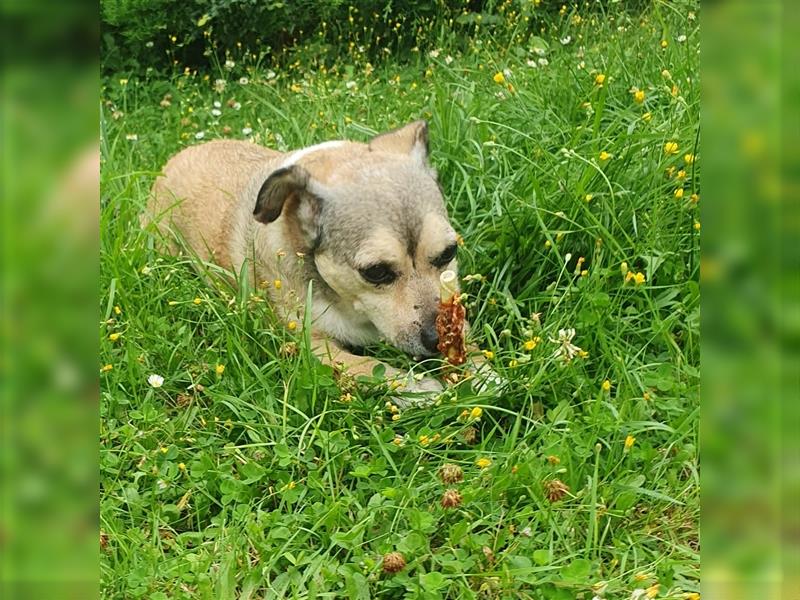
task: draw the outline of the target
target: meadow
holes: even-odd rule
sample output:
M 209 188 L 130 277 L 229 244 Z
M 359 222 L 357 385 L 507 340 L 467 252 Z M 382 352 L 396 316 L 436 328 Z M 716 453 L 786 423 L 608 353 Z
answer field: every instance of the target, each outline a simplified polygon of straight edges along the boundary
M 457 35 L 446 28 L 416 31 L 418 44 L 402 54 L 388 44 L 380 57 L 363 47 L 355 26 L 335 52 L 321 55 L 311 39 L 274 56 L 243 49 L 221 57 L 206 71 L 176 64 L 171 72 L 117 73 L 104 77 L 101 102 L 101 232 L 100 361 L 101 585 L 103 598 L 374 598 L 697 599 L 699 587 L 699 165 L 699 10 L 695 2 L 659 2 L 631 12 L 618 3 L 567 5 L 542 17 L 535 28 L 507 1 L 491 15 L 468 15 L 469 35 Z M 244 139 L 285 151 L 332 139 L 360 140 L 421 117 L 430 125 L 431 152 L 452 221 L 462 240 L 458 253 L 473 341 L 506 384 L 478 392 L 480 375 L 451 386 L 429 407 L 400 409 L 379 380 L 341 381 L 311 356 L 302 333 L 280 326 L 259 289 L 210 286 L 198 275 L 189 256 L 164 256 L 137 221 L 158 170 L 179 148 L 217 138 Z M 385 346 L 372 351 L 397 367 L 411 364 L 410 358 Z

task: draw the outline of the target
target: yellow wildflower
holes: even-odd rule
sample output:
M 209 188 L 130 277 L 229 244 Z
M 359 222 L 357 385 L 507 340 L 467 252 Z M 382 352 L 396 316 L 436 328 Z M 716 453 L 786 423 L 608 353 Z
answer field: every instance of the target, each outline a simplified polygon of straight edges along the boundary
M 186 470 L 186 466 L 185 463 L 182 462 L 177 465 L 179 470 L 181 471 L 185 471 Z
M 494 357 L 494 352 L 490 350 L 483 350 L 483 354 L 486 359 L 488 360 L 492 360 Z
M 696 592 L 694 592 L 684 593 L 683 598 L 686 600 L 700 600 L 700 594 Z
M 501 72 L 497 72 L 493 77 L 493 81 L 498 84 L 501 84 L 505 82 L 505 77 L 503 73 Z
M 120 307 L 118 306 L 114 306 L 113 310 L 116 315 L 120 315 L 122 311 Z
M 636 285 L 641 285 L 646 282 L 646 278 L 644 274 L 640 272 L 638 272 L 634 275 L 633 276 L 633 280 Z
M 602 383 L 601 387 L 604 392 L 609 392 L 611 388 L 611 384 L 610 380 L 606 379 Z
M 535 348 L 541 340 L 537 337 L 535 337 L 525 342 L 524 346 L 525 350 L 529 352 Z
M 291 320 L 287 323 L 287 327 L 289 331 L 295 331 L 297 327 L 297 322 L 293 320 Z
M 100 368 L 100 372 L 103 373 L 111 371 L 113 369 L 113 365 L 111 364 L 105 364 Z
M 276 290 L 280 290 L 282 287 L 282 281 L 279 279 L 275 279 L 273 283 L 274 287 Z
M 611 154 L 605 151 L 601 151 L 599 155 L 599 159 L 604 162 L 607 161 L 612 158 Z
M 199 297 L 195 297 L 193 300 L 193 304 L 198 305 L 202 303 L 202 299 Z
M 678 171 L 676 177 L 678 178 L 676 179 L 682 180 L 686 178 L 687 174 L 685 170 L 683 169 L 682 169 Z
M 625 276 L 629 271 L 629 267 L 627 263 L 623 261 L 620 266 L 620 270 L 623 276 Z
M 221 364 L 217 364 L 215 367 L 215 371 L 217 375 L 221 375 L 224 373 L 225 369 L 225 365 Z
M 487 468 L 491 466 L 492 462 L 490 459 L 486 458 L 478 458 L 475 463 L 479 468 L 483 469 Z
M 117 341 L 121 336 L 121 334 L 117 332 L 113 332 L 115 333 L 112 333 L 108 336 L 109 340 L 113 341 Z
M 684 161 L 686 165 L 690 165 L 694 163 L 695 157 L 692 153 L 688 153 L 684 155 Z
M 665 154 L 669 155 L 673 155 L 678 153 L 679 147 L 677 143 L 673 141 L 665 143 L 664 150 Z
M 647 112 L 642 115 L 642 120 L 646 122 L 649 122 L 652 118 L 652 114 L 649 112 Z
M 552 245 L 551 241 L 550 240 L 546 240 L 544 245 L 545 245 L 546 248 L 550 248 Z
M 684 189 L 682 188 L 678 188 L 674 191 L 674 195 L 676 199 L 682 199 L 684 195 Z
M 638 90 L 638 89 L 634 91 L 633 96 L 635 102 L 640 104 L 644 102 L 645 98 L 645 92 L 642 90 Z
M 584 198 L 584 201 L 588 203 L 589 202 L 593 199 L 593 195 L 591 194 L 586 194 Z
M 600 73 L 595 76 L 595 84 L 598 86 L 603 86 L 604 83 L 606 79 L 606 75 L 602 73 Z
M 666 49 L 668 46 L 668 41 L 666 40 L 662 40 L 660 43 L 660 45 L 662 49 Z
M 693 203 L 697 203 L 699 201 L 700 197 L 699 195 L 695 193 L 690 196 L 690 199 Z
M 419 441 L 421 445 L 425 446 L 429 444 L 429 437 L 426 435 L 423 435 L 419 436 Z
M 635 441 L 635 437 L 629 435 L 625 438 L 624 445 L 625 450 L 628 450 L 634 445 Z
M 391 416 L 392 421 L 398 421 L 401 417 L 402 416 L 398 413 L 399 414 L 395 414 Z
M 694 228 L 697 232 L 698 231 L 701 229 L 701 224 L 699 221 L 695 221 L 694 224 Z
M 471 419 L 477 419 L 481 417 L 483 412 L 482 408 L 476 406 L 470 411 L 470 415 L 469 415 Z
M 513 359 L 509 361 L 509 365 L 507 365 L 511 368 L 513 368 L 517 367 L 519 363 L 518 360 L 514 359 Z
M 646 593 L 647 598 L 651 599 L 656 597 L 657 596 L 659 592 L 660 585 L 661 584 L 657 583 L 647 588 Z

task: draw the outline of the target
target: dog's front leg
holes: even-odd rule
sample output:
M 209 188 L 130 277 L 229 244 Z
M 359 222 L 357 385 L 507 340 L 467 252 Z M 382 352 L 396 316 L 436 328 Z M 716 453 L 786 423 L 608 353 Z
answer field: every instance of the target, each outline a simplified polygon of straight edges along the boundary
M 355 378 L 362 376 L 371 378 L 376 366 L 380 365 L 384 366 L 384 375 L 389 385 L 396 393 L 397 404 L 409 405 L 414 403 L 414 398 L 410 395 L 416 395 L 416 399 L 428 404 L 443 388 L 437 380 L 430 378 L 425 378 L 418 380 L 409 373 L 399 370 L 373 358 L 354 354 L 344 349 L 334 340 L 320 332 L 313 331 L 311 335 L 312 349 L 317 358 L 324 364 L 330 365 L 339 372 Z M 404 396 L 405 391 L 409 393 L 408 397 Z

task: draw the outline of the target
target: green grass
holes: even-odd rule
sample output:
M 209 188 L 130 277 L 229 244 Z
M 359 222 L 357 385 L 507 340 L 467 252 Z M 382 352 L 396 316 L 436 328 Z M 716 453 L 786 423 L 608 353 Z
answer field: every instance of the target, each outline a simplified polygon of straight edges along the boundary
M 538 38 L 505 44 L 487 35 L 475 37 L 461 53 L 451 49 L 368 66 L 355 49 L 323 73 L 309 50 L 292 65 L 250 65 L 242 58 L 231 71 L 105 81 L 102 111 L 101 365 L 113 366 L 101 374 L 101 459 L 102 590 L 105 598 L 592 598 L 626 598 L 659 582 L 658 598 L 681 598 L 699 586 L 698 516 L 699 216 L 692 194 L 699 194 L 697 22 L 688 17 L 692 5 L 659 3 L 646 15 L 559 14 Z M 211 289 L 185 258 L 160 256 L 137 220 L 154 177 L 169 156 L 197 139 L 242 138 L 247 126 L 256 142 L 284 149 L 340 138 L 361 139 L 420 117 L 429 119 L 432 149 L 452 221 L 466 242 L 459 250 L 461 275 L 482 274 L 464 282 L 474 343 L 495 355 L 489 361 L 510 384 L 502 393 L 476 394 L 466 383 L 450 389 L 430 408 L 405 410 L 394 422 L 382 387 L 361 384 L 347 403 L 333 378 L 249 291 Z M 462 505 L 445 511 L 438 469 L 447 462 L 463 468 Z M 554 356 L 559 329 L 576 328 L 574 342 L 589 354 L 565 364 Z M 408 566 L 394 576 L 382 572 L 381 557 L 389 551 L 403 552 Z M 561 499 L 548 499 L 548 483 L 558 478 L 569 490 Z M 398 366 L 410 361 L 387 347 L 374 352 Z M 645 277 L 644 283 L 625 282 L 621 264 Z M 165 377 L 163 388 L 147 385 L 152 372 Z M 633 87 L 646 91 L 643 105 L 634 101 Z M 481 406 L 479 420 L 460 415 Z M 677 154 L 665 152 L 667 142 L 677 143 Z M 533 351 L 524 342 L 541 337 Z M 301 351 L 285 352 L 293 340 Z

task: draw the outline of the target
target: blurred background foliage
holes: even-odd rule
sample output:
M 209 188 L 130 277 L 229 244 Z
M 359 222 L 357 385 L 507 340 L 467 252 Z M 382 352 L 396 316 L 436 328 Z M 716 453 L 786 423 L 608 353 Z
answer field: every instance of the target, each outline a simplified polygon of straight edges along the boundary
M 356 48 L 365 59 L 375 62 L 391 56 L 396 60 L 443 45 L 455 50 L 475 36 L 492 36 L 526 43 L 567 6 L 560 0 L 354 0 L 300 0 L 288 2 L 269 0 L 100 0 L 101 58 L 104 75 L 150 71 L 167 72 L 179 65 L 204 70 L 229 60 L 276 64 L 290 62 L 298 49 L 315 51 L 320 64 L 329 67 L 347 51 Z M 639 12 L 652 2 L 645 0 L 603 0 L 589 3 L 581 9 L 603 13 L 609 10 Z M 516 17 L 513 29 L 507 26 L 507 16 Z

